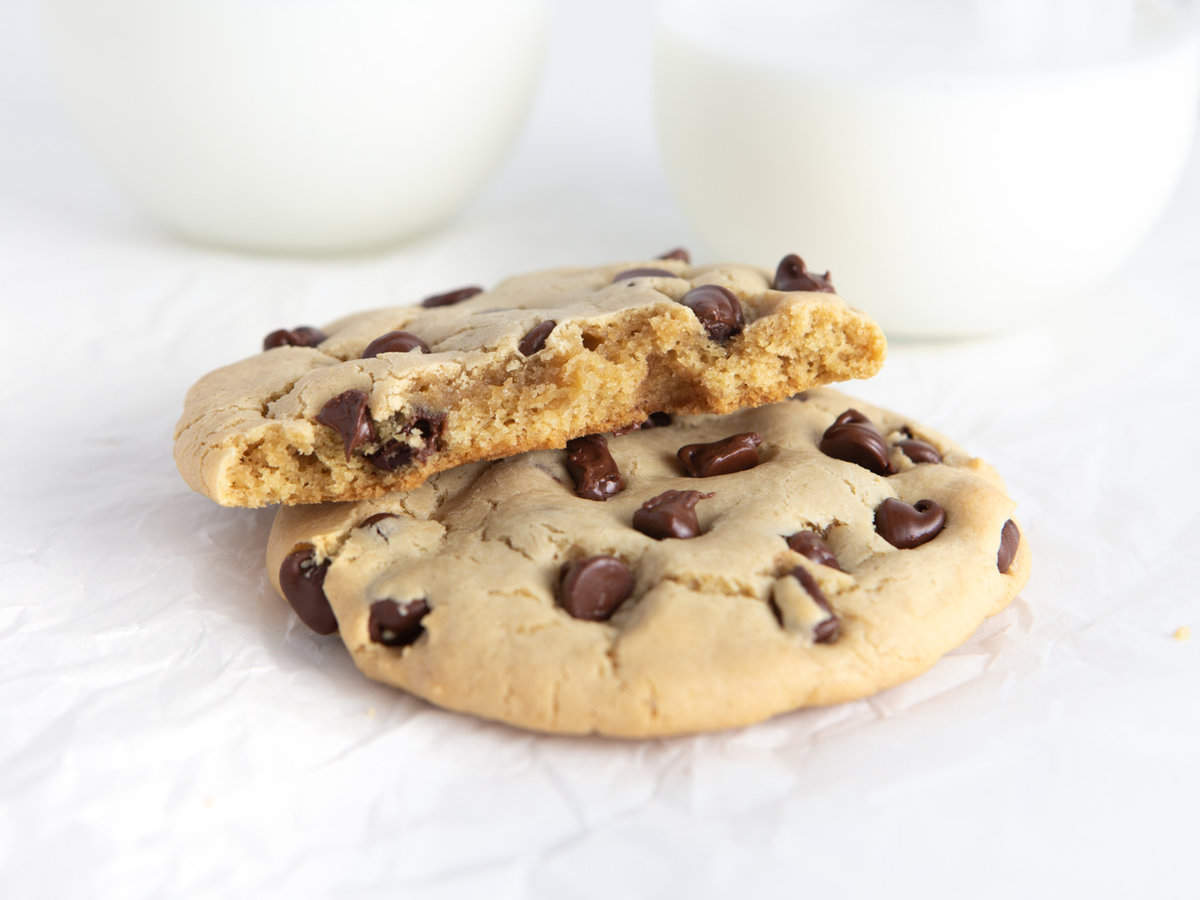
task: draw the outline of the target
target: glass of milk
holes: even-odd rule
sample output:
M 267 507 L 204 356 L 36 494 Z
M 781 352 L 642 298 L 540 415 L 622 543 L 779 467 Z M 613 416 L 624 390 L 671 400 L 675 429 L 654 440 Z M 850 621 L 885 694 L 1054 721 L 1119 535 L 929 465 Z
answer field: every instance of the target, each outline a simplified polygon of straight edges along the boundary
M 538 81 L 548 22 L 548 0 L 181 0 L 43 0 L 48 38 L 65 100 L 87 139 L 121 183 L 158 219 L 179 233 L 202 241 L 248 248 L 289 252 L 357 250 L 404 239 L 445 222 L 473 195 L 515 138 Z
M 717 256 L 772 265 L 784 254 L 797 251 L 814 269 L 830 269 L 838 292 L 875 316 L 892 336 L 958 336 L 1013 330 L 1037 317 L 1046 302 L 1080 297 L 1112 275 L 1159 215 L 1184 169 L 1197 117 L 1200 53 L 1191 3 L 1144 0 L 739 0 L 665 0 L 659 7 L 655 61 L 656 121 L 667 176 L 686 214 Z

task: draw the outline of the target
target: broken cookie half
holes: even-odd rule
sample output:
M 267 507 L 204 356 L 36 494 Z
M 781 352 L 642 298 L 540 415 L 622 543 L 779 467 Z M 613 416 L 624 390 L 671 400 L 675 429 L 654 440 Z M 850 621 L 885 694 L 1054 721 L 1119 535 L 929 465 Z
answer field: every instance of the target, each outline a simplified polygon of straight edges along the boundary
M 872 376 L 882 365 L 886 344 L 878 325 L 833 294 L 827 277 L 795 278 L 803 263 L 789 255 L 774 274 L 741 265 L 694 266 L 678 255 L 649 262 L 554 270 L 509 278 L 490 292 L 468 287 L 427 298 L 422 304 L 359 313 L 321 329 L 305 326 L 282 328 L 267 335 L 262 353 L 205 375 L 189 392 L 176 432 L 175 459 L 189 485 L 225 506 L 255 506 L 369 498 L 418 486 L 434 473 L 473 461 L 499 458 L 530 450 L 560 448 L 573 438 L 635 426 L 656 413 L 721 413 L 774 402 L 816 385 Z

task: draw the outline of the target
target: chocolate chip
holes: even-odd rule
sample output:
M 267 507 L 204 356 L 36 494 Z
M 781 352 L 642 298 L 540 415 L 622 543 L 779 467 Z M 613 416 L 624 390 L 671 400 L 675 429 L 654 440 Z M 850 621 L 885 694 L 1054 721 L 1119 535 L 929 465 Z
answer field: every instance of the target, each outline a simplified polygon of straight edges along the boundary
M 835 418 L 834 425 L 839 425 L 855 423 L 858 424 L 871 424 L 869 418 L 855 409 L 850 408 Z
M 405 353 L 417 348 L 423 353 L 431 353 L 430 348 L 422 339 L 409 332 L 399 330 L 389 332 L 371 341 L 363 351 L 362 358 L 373 358 L 382 353 Z
M 366 455 L 365 459 L 378 469 L 389 472 L 395 471 L 412 463 L 416 454 L 415 448 L 403 441 L 394 438 L 383 442 L 376 452 Z
M 387 512 L 379 512 L 368 517 L 358 524 L 357 528 L 364 528 L 369 527 L 389 518 L 397 518 L 395 514 Z
M 368 628 L 370 640 L 388 647 L 402 647 L 414 643 L 426 631 L 421 621 L 430 611 L 427 600 L 423 597 L 406 602 L 403 606 L 390 598 L 372 603 L 369 613 Z
M 616 463 L 612 457 L 604 437 L 596 434 L 570 440 L 567 444 L 568 453 L 566 466 L 574 482 L 577 496 L 587 499 L 603 501 L 621 491 L 625 485 Z
M 813 531 L 805 530 L 794 533 L 786 538 L 789 548 L 815 563 L 833 568 L 842 571 L 835 555 L 820 535 Z
M 829 616 L 817 622 L 812 626 L 812 640 L 816 643 L 833 643 L 840 637 L 841 631 L 840 621 L 833 612 L 832 607 L 814 579 L 803 566 L 796 566 L 789 575 L 795 577 L 817 606 Z M 773 596 L 770 601 L 773 613 L 780 625 L 784 624 L 783 616 Z
M 440 294 L 432 295 L 422 300 L 420 306 L 427 308 L 432 308 L 452 305 L 462 302 L 483 292 L 482 288 L 478 286 L 468 286 Z
M 688 474 L 694 477 L 706 477 L 726 474 L 752 468 L 760 463 L 757 448 L 762 442 L 761 436 L 755 432 L 735 434 L 719 441 L 686 445 L 678 449 L 677 455 Z
M 943 508 L 932 500 L 925 499 L 911 505 L 897 499 L 890 498 L 883 501 L 876 510 L 874 519 L 876 532 L 892 545 L 900 549 L 911 549 L 930 541 L 939 534 L 944 527 L 946 518 Z
M 444 429 L 445 415 L 425 414 L 417 417 L 400 429 L 394 437 L 384 442 L 377 451 L 365 457 L 372 465 L 381 470 L 390 472 L 411 464 L 423 461 L 440 446 L 440 438 Z M 407 439 L 416 433 L 419 439 L 416 446 Z
M 1000 573 L 1007 574 L 1014 560 L 1020 541 L 1020 532 L 1014 521 L 1009 518 L 1002 527 L 1001 540 L 997 557 L 997 566 Z
M 546 339 L 556 326 L 556 322 L 552 320 L 545 320 L 535 326 L 521 338 L 518 348 L 522 355 L 528 357 L 543 349 Z
M 917 439 L 906 439 L 897 442 L 896 446 L 913 462 L 918 464 L 925 463 L 942 463 L 942 457 L 935 447 L 924 441 Z
M 640 267 L 623 271 L 614 276 L 612 283 L 619 282 L 628 279 L 632 279 L 644 277 L 679 277 L 675 273 L 665 269 L 649 267 Z
M 883 437 L 864 415 L 853 409 L 843 412 L 824 433 L 818 446 L 821 452 L 833 458 L 857 464 L 879 475 L 890 475 L 893 471 L 888 456 L 888 447 Z
M 620 604 L 632 593 L 634 582 L 632 573 L 627 565 L 619 559 L 611 556 L 594 556 L 565 566 L 558 590 L 558 604 L 569 614 L 578 619 L 593 621 L 603 621 L 609 619 Z
M 830 604 L 811 575 L 802 567 L 796 567 L 791 574 L 796 577 L 815 603 L 829 614 L 828 618 L 816 624 L 813 631 L 813 639 L 815 643 L 831 643 L 837 640 L 840 635 L 840 622 L 834 614 Z
M 676 247 L 656 257 L 661 260 L 676 260 L 691 264 L 691 259 L 689 252 L 684 247 Z
M 668 490 L 648 500 L 633 514 L 632 525 L 636 530 L 658 540 L 669 538 L 685 539 L 694 537 L 700 533 L 695 507 L 700 500 L 711 498 L 714 494 L 688 490 L 684 491 Z
M 313 347 L 327 339 L 327 335 L 320 330 L 309 326 L 298 326 L 292 329 L 279 329 L 268 334 L 263 341 L 263 351 L 282 346 L 290 346 Z
M 337 630 L 337 622 L 324 591 L 323 585 L 330 562 L 327 560 L 318 564 L 314 548 L 307 544 L 301 544 L 283 559 L 279 572 L 279 583 L 284 596 L 303 623 L 318 634 L 330 634 Z
M 714 341 L 723 342 L 742 331 L 744 326 L 744 319 L 741 305 L 735 295 L 725 288 L 718 285 L 709 284 L 694 288 L 683 295 L 679 302 L 691 309 L 705 329 L 709 337 Z
M 664 412 L 655 412 L 650 414 L 645 421 L 626 426 L 615 430 L 611 433 L 615 436 L 627 434 L 634 431 L 667 426 L 671 424 L 673 420 L 671 414 Z
M 835 294 L 835 289 L 830 279 L 830 271 L 822 275 L 808 271 L 803 260 L 797 254 L 789 254 L 782 259 L 778 265 L 772 285 L 773 289 L 780 291 L 826 292 Z
M 800 391 L 789 398 L 790 400 L 804 402 L 808 401 L 809 397 L 809 393 L 806 391 Z
M 376 441 L 376 431 L 368 409 L 368 394 L 361 390 L 348 390 L 334 397 L 327 402 L 316 417 L 316 421 L 337 431 L 343 437 L 347 461 L 353 450 L 362 444 Z

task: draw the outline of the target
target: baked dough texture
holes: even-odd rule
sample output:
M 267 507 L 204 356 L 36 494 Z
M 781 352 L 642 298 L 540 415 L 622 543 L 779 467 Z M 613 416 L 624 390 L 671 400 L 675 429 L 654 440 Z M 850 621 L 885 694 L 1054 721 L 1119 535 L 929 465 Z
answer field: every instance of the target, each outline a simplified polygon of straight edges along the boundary
M 454 305 L 431 308 L 404 306 L 351 315 L 323 329 L 326 337 L 316 346 L 279 346 L 208 374 L 190 389 L 175 435 L 175 460 L 188 485 L 223 505 L 249 507 L 377 497 L 419 485 L 437 471 L 535 449 L 563 447 L 569 438 L 620 428 L 654 413 L 721 413 L 777 401 L 812 386 L 874 375 L 883 362 L 887 344 L 876 324 L 829 292 L 773 290 L 770 273 L 740 265 L 693 266 L 677 258 L 559 270 L 517 276 Z M 700 285 L 720 285 L 738 298 L 745 328 L 726 339 L 714 339 L 694 310 L 679 301 Z M 348 391 L 364 394 L 372 434 L 349 451 L 343 434 L 317 420 L 328 402 Z M 432 351 L 388 352 L 361 359 L 370 342 L 394 330 L 418 336 Z M 388 472 L 369 462 L 384 443 L 398 439 L 413 446 L 412 458 Z M 521 343 L 535 327 L 555 322 L 540 350 Z M 614 278 L 624 270 L 648 266 L 671 274 Z
M 724 415 L 678 416 L 672 424 L 607 438 L 625 488 L 602 502 L 577 496 L 563 450 L 529 452 L 497 462 L 478 462 L 436 475 L 417 488 L 368 501 L 280 509 L 270 539 L 266 566 L 277 589 L 284 559 L 300 551 L 326 567 L 323 587 L 341 636 L 358 667 L 369 677 L 404 689 L 441 706 L 539 731 L 645 737 L 743 726 L 789 710 L 861 698 L 921 674 L 1011 601 L 1028 579 L 1031 557 L 1024 537 L 1001 553 L 1002 535 L 1017 535 L 1011 501 L 997 472 L 936 432 L 832 390 L 816 389 L 800 398 Z M 621 559 L 633 574 L 634 590 L 605 622 L 571 617 L 558 600 L 563 566 L 599 555 Z M 890 476 L 821 452 L 822 436 L 849 407 L 864 413 L 885 443 Z M 761 436 L 758 465 L 728 474 L 689 478 L 676 455 L 679 447 L 751 432 Z M 670 490 L 712 493 L 694 502 L 700 532 L 696 537 L 656 539 L 630 526 L 636 511 L 649 499 Z M 877 509 L 891 497 L 911 505 L 930 500 L 945 512 L 945 527 L 917 547 L 900 550 L 876 531 Z M 405 646 L 387 646 L 371 636 L 371 607 L 383 600 L 427 606 L 417 639 Z M 803 530 L 817 533 L 834 554 L 838 569 L 791 550 L 787 537 Z M 912 438 L 934 447 L 943 461 L 914 463 L 899 444 Z M 831 613 L 839 621 L 835 640 L 817 641 L 814 625 Z M 817 605 L 804 580 L 817 587 L 829 610 Z

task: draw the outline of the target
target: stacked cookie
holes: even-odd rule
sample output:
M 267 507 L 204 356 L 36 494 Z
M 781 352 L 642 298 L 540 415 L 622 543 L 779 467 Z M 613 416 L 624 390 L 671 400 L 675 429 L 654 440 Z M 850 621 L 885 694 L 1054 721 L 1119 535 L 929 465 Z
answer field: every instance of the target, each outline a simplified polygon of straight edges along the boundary
M 904 418 L 817 386 L 878 372 L 886 346 L 878 326 L 835 296 L 831 283 L 789 255 L 773 275 L 745 265 L 693 266 L 683 250 L 651 261 L 545 272 L 511 278 L 489 291 L 466 287 L 404 307 L 360 313 L 319 329 L 300 327 L 270 333 L 260 354 L 207 375 L 190 390 L 176 436 L 176 462 L 190 485 L 226 506 L 281 504 L 267 553 L 270 578 L 304 623 L 322 634 L 338 632 L 362 672 L 443 706 L 543 731 L 643 736 L 737 726 L 792 709 L 862 697 L 920 673 L 1011 601 L 1028 576 L 1029 558 L 998 475 L 945 438 Z

